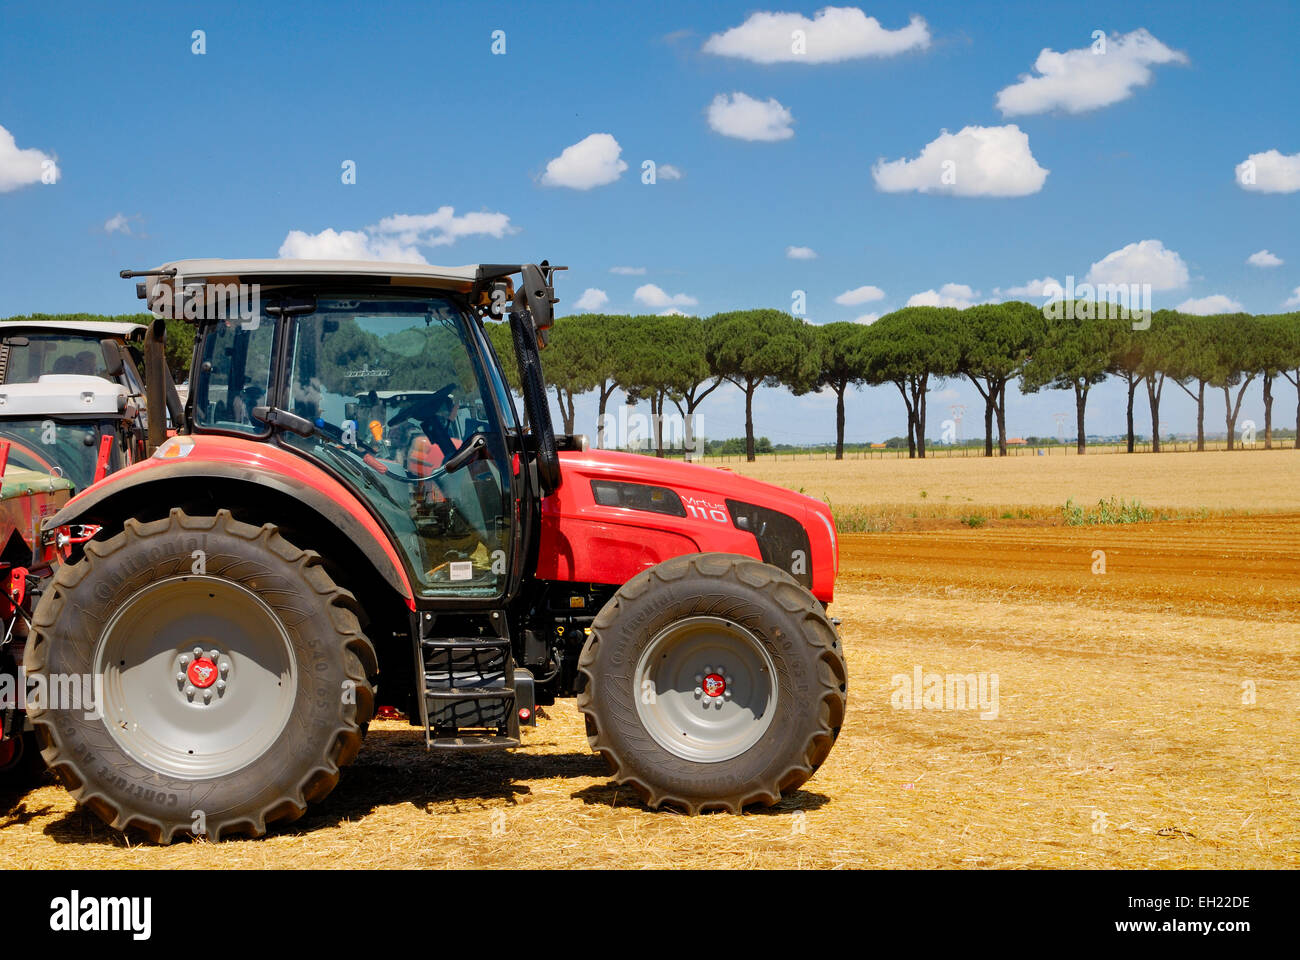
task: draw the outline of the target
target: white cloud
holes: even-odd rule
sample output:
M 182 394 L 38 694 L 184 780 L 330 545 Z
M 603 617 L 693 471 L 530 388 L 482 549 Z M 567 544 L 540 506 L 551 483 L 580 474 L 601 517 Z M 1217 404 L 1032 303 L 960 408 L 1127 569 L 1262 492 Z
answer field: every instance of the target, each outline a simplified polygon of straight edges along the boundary
M 1092 264 L 1086 280 L 1095 284 L 1150 284 L 1153 291 L 1168 290 L 1184 286 L 1189 280 L 1188 268 L 1178 253 L 1165 248 L 1161 240 L 1149 239 L 1130 244 L 1105 256 L 1102 260 Z
M 1023 285 L 1010 287 L 1004 290 L 1000 289 L 995 290 L 996 296 L 1011 298 L 1039 298 L 1048 297 L 1059 298 L 1064 294 L 1061 284 L 1052 277 L 1048 276 L 1041 279 L 1032 279 Z
M 494 212 L 473 212 L 456 217 L 453 207 L 445 206 L 430 214 L 398 214 L 383 218 L 379 223 L 360 230 L 335 231 L 332 227 L 314 234 L 299 230 L 290 230 L 279 250 L 279 257 L 289 259 L 349 259 L 420 263 L 428 262 L 418 248 L 452 245 L 457 239 L 470 236 L 490 236 L 498 239 L 517 232 L 506 214 Z
M 1039 75 L 1023 74 L 1018 82 L 999 91 L 995 103 L 1004 116 L 1036 114 L 1058 109 L 1077 114 L 1109 105 L 1129 98 L 1135 88 L 1151 83 L 1153 65 L 1188 62 L 1186 55 L 1164 45 L 1143 28 L 1123 35 L 1113 35 L 1093 46 L 1058 53 L 1048 48 L 1043 49 L 1033 65 Z
M 489 236 L 499 239 L 518 230 L 511 226 L 509 215 L 496 212 L 470 212 L 457 217 L 452 206 L 442 206 L 434 213 L 418 215 L 399 214 L 383 218 L 376 226 L 367 229 L 372 233 L 392 237 L 404 244 L 431 246 L 450 245 L 460 238 L 468 236 Z
M 662 164 L 657 167 L 656 176 L 658 180 L 676 181 L 682 179 L 684 175 L 678 167 L 670 164 Z
M 857 305 L 882 299 L 885 297 L 885 292 L 876 286 L 866 285 L 846 291 L 835 298 L 835 303 L 843 305 Z
M 1178 312 L 1199 315 L 1208 315 L 1243 312 L 1244 308 L 1242 304 L 1222 294 L 1215 294 L 1203 298 L 1195 299 L 1189 299 L 1175 307 Z
M 610 267 L 610 273 L 618 275 L 638 276 L 645 275 L 647 271 L 645 267 L 620 266 Z
M 936 291 L 932 289 L 915 294 L 908 299 L 906 306 L 928 306 L 951 307 L 962 309 L 972 306 L 980 295 L 967 284 L 946 283 Z
M 318 233 L 312 234 L 299 230 L 290 230 L 278 251 L 278 256 L 283 259 L 383 260 L 395 262 L 422 263 L 427 262 L 421 253 L 412 246 L 401 244 L 389 238 L 373 237 L 365 231 L 338 231 L 328 228 Z
M 810 64 L 829 63 L 858 58 L 888 56 L 909 50 L 928 48 L 930 36 L 926 22 L 919 16 L 912 16 L 908 26 L 893 30 L 884 29 L 877 20 L 852 7 L 827 7 L 817 12 L 812 20 L 798 13 L 755 12 L 741 25 L 710 37 L 703 47 L 703 52 L 743 59 L 758 63 L 798 62 Z M 803 52 L 796 52 L 795 31 L 803 31 Z
M 610 301 L 606 291 L 596 288 L 587 288 L 575 303 L 575 308 L 579 310 L 594 311 L 602 309 Z
M 1300 287 L 1297 287 L 1289 298 L 1285 301 L 1284 306 L 1287 307 L 1293 307 L 1300 306 Z
M 1235 168 L 1237 184 L 1246 190 L 1268 193 L 1291 193 L 1300 190 L 1300 153 L 1285 155 L 1274 149 L 1265 152 L 1252 154 Z
M 1281 265 L 1285 262 L 1265 248 L 1250 255 L 1247 259 L 1246 263 L 1262 268 L 1267 268 Z
M 1041 190 L 1049 172 L 1038 164 L 1030 149 L 1027 135 L 1014 124 L 994 127 L 968 126 L 954 135 L 943 130 L 938 138 L 926 145 L 917 158 L 886 161 L 882 158 L 871 169 L 878 190 L 886 192 L 917 191 L 923 193 L 933 192 L 961 196 L 985 196 L 1008 197 L 1029 195 Z
M 615 182 L 627 168 L 627 163 L 621 159 L 621 147 L 615 138 L 607 133 L 594 133 L 563 150 L 559 156 L 549 161 L 541 179 L 542 184 L 584 190 Z
M 793 117 L 790 111 L 773 98 L 761 102 L 739 91 L 730 95 L 718 94 L 708 107 L 707 113 L 709 124 L 715 131 L 727 136 L 745 140 L 771 142 L 789 139 L 795 134 L 792 129 Z
M 854 322 L 865 325 L 870 325 L 880 318 L 881 314 L 877 312 L 878 313 L 870 313 L 858 316 Z
M 53 156 L 33 148 L 18 149 L 14 136 L 5 128 L 0 125 L 0 193 L 12 191 L 24 186 L 41 183 L 47 167 L 56 183 L 61 173 Z
M 816 259 L 817 253 L 812 248 L 805 246 L 787 246 L 786 251 L 786 257 L 790 259 L 801 260 L 807 260 Z
M 675 308 L 670 308 L 660 312 L 659 316 L 687 316 L 691 315 L 683 311 Z
M 677 306 L 695 306 L 698 302 L 696 298 L 681 293 L 672 295 L 667 294 L 663 289 L 654 284 L 646 284 L 637 288 L 633 296 L 639 303 L 652 308 L 663 308 Z
M 131 234 L 130 220 L 134 219 L 121 213 L 118 213 L 104 222 L 103 228 L 106 233 L 111 234 L 117 232 L 127 235 Z

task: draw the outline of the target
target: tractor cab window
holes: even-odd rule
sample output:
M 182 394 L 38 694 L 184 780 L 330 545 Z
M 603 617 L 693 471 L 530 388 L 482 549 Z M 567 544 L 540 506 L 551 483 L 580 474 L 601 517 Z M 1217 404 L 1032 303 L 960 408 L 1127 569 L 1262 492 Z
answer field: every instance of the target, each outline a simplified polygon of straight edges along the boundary
M 260 314 L 251 320 L 217 320 L 203 331 L 202 362 L 203 375 L 199 381 L 200 388 L 195 397 L 194 416 L 196 424 L 209 428 L 254 434 L 266 433 L 266 425 L 255 418 L 252 412 L 255 407 L 265 405 L 269 386 L 275 327 L 274 319 Z
M 80 375 L 106 377 L 99 340 L 91 334 L 75 334 L 60 332 L 50 334 L 28 333 L 8 339 L 8 353 L 4 379 L 10 383 L 35 383 L 42 375 Z
M 306 438 L 285 431 L 283 441 L 313 456 L 349 482 L 388 521 L 417 576 L 417 588 L 426 596 L 496 596 L 505 590 L 511 531 L 510 466 L 502 428 L 477 348 L 472 317 L 453 300 L 439 297 L 360 299 L 319 296 L 314 313 L 296 318 L 291 338 L 290 365 L 286 386 L 289 411 L 316 424 L 316 433 Z
M 94 480 L 99 463 L 102 439 L 106 436 L 114 438 L 107 451 L 106 472 L 112 472 L 124 465 L 120 422 L 112 420 L 70 419 L 44 417 L 37 419 L 0 419 L 0 440 L 10 443 L 8 465 L 20 467 L 70 480 L 78 493 L 90 486 Z

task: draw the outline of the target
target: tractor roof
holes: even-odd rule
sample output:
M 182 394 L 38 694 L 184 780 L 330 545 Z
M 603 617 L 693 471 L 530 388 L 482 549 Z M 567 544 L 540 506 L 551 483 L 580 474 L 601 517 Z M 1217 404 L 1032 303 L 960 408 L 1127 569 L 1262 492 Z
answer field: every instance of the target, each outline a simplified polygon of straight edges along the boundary
M 69 321 L 18 320 L 0 321 L 0 335 L 6 335 L 22 330 L 37 332 L 68 332 L 94 334 L 102 338 L 115 337 L 130 338 L 134 335 L 143 335 L 147 328 L 142 324 L 122 322 Z
M 259 259 L 193 259 L 174 261 L 163 265 L 159 271 L 174 271 L 180 280 L 209 280 L 226 279 L 241 282 L 264 280 L 270 282 L 289 282 L 300 278 L 311 279 L 341 276 L 414 281 L 423 285 L 431 281 L 454 286 L 470 285 L 481 276 L 479 265 L 447 266 L 376 261 L 343 260 Z
M 0 384 L 0 418 L 11 418 L 117 416 L 125 410 L 129 392 L 125 386 L 99 377 L 78 375 L 46 374 L 33 383 Z

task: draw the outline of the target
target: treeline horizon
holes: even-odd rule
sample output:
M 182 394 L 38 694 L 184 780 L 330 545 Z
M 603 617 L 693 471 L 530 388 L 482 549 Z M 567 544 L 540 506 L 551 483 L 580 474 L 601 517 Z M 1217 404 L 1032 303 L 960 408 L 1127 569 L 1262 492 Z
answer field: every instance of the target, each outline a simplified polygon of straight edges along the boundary
M 1086 403 L 1093 387 L 1113 377 L 1126 386 L 1126 450 L 1133 452 L 1137 442 L 1134 403 L 1139 389 L 1147 394 L 1152 451 L 1160 451 L 1160 403 L 1170 382 L 1197 403 L 1196 449 L 1204 449 L 1208 391 L 1221 391 L 1227 448 L 1234 449 L 1237 422 L 1246 388 L 1259 379 L 1264 391 L 1264 447 L 1273 447 L 1273 405 L 1279 377 L 1295 389 L 1297 425 L 1300 421 L 1300 313 L 1193 315 L 1167 309 L 1141 315 L 1104 302 L 1078 301 L 1050 310 L 1021 300 L 963 308 L 914 306 L 888 313 L 870 324 L 839 322 L 816 325 L 775 308 L 728 311 L 709 316 L 578 314 L 556 319 L 542 357 L 544 373 L 557 401 L 566 434 L 575 432 L 575 398 L 594 392 L 598 407 L 597 445 L 603 446 L 610 399 L 621 390 L 631 403 L 649 402 L 655 452 L 663 454 L 663 421 L 670 404 L 683 417 L 689 447 L 694 416 L 709 396 L 725 382 L 738 387 L 745 397 L 745 457 L 751 461 L 757 455 L 753 403 L 758 388 L 786 389 L 796 396 L 829 390 L 836 396 L 835 457 L 843 458 L 846 421 L 845 396 L 851 387 L 895 385 L 903 404 L 909 458 L 926 456 L 927 394 L 947 380 L 969 380 L 984 400 L 984 456 L 1006 455 L 1005 390 L 1014 381 L 1024 395 L 1049 390 L 1070 391 L 1075 399 L 1077 450 L 1087 451 Z M 167 320 L 167 361 L 178 383 L 189 377 L 194 326 L 181 320 Z M 520 386 L 507 323 L 486 324 L 512 389 Z M 149 322 L 151 314 L 105 315 L 81 314 L 24 314 L 6 320 Z
M 598 406 L 598 445 L 612 395 L 621 389 L 632 402 L 649 401 L 656 452 L 663 455 L 662 416 L 670 403 L 682 416 L 689 434 L 694 413 L 722 382 L 737 386 L 745 396 L 745 456 L 756 456 L 752 401 L 759 387 L 788 389 L 794 396 L 829 390 L 836 396 L 836 459 L 844 457 L 845 397 L 851 387 L 895 385 L 906 415 L 909 457 L 926 456 L 927 394 L 946 380 L 969 380 L 984 400 L 984 456 L 1007 455 L 1005 391 L 1013 381 L 1025 395 L 1047 390 L 1071 391 L 1075 401 L 1077 450 L 1083 454 L 1087 448 L 1086 410 L 1091 389 L 1112 377 L 1126 385 L 1126 449 L 1133 453 L 1138 439 L 1133 403 L 1140 389 L 1147 395 L 1152 451 L 1160 451 L 1160 406 L 1166 385 L 1173 383 L 1197 403 L 1196 449 L 1204 450 L 1208 391 L 1222 391 L 1228 450 L 1233 448 L 1245 388 L 1261 379 L 1264 393 L 1264 446 L 1272 448 L 1274 389 L 1280 376 L 1296 390 L 1296 416 L 1300 424 L 1300 313 L 1193 315 L 1171 310 L 1134 313 L 1114 304 L 1084 300 L 1049 309 L 1019 300 L 961 308 L 908 306 L 869 323 L 839 322 L 816 325 L 776 309 L 729 311 L 708 316 L 577 314 L 557 319 L 542 357 L 544 371 L 558 401 L 566 433 L 574 432 L 575 398 L 594 392 Z M 503 357 L 514 356 L 505 325 L 488 325 L 496 350 Z M 513 386 L 518 387 L 514 364 L 504 363 Z

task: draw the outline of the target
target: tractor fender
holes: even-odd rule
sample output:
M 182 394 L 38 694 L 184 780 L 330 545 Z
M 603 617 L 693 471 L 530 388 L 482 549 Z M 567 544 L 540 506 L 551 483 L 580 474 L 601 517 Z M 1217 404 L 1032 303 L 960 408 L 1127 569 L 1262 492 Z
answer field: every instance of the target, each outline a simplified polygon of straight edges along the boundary
M 220 480 L 266 487 L 302 503 L 334 527 L 361 551 L 384 581 L 414 609 L 413 593 L 408 577 L 391 543 L 376 521 L 358 504 L 349 504 L 356 499 L 340 483 L 322 472 L 310 481 L 257 464 L 211 459 L 182 460 L 150 458 L 94 484 L 44 521 L 42 528 L 47 534 L 63 526 L 91 523 L 119 513 L 122 501 L 170 504 L 167 489 L 183 485 L 207 487 Z

